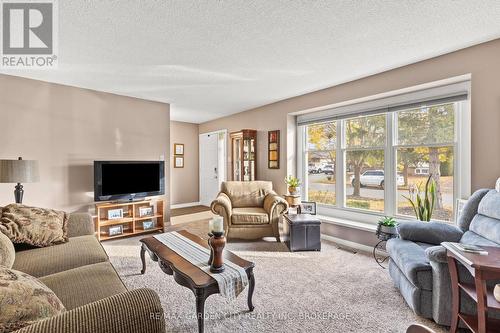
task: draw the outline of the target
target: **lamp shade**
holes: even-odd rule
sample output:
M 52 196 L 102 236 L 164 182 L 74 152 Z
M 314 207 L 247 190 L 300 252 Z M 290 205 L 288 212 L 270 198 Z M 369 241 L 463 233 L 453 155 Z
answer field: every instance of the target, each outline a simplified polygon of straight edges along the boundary
M 0 183 L 25 183 L 38 182 L 39 180 L 38 161 L 34 160 L 0 160 Z

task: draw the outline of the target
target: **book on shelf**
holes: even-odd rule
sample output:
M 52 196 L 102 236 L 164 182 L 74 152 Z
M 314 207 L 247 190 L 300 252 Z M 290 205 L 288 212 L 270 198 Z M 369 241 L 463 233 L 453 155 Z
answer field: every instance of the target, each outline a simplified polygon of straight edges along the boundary
M 457 249 L 463 252 L 471 253 L 475 254 L 484 255 L 488 255 L 488 252 L 483 248 L 482 247 L 470 244 L 455 243 L 451 243 L 450 241 L 449 245 L 450 244 Z

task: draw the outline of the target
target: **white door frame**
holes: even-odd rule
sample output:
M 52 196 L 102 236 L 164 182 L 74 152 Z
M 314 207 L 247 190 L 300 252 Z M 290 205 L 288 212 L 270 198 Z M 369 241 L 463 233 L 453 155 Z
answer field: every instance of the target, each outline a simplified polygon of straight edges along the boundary
M 202 133 L 199 134 L 199 142 L 200 144 L 201 136 L 205 135 L 218 134 L 222 133 L 224 135 L 223 142 L 223 151 L 222 162 L 224 166 L 224 170 L 223 175 L 220 175 L 220 168 L 218 168 L 218 175 L 219 185 L 223 181 L 227 181 L 227 168 L 228 170 L 227 163 L 227 139 L 228 129 L 222 129 L 214 131 Z M 203 146 L 199 144 L 199 198 L 200 204 L 202 199 L 201 186 L 202 178 L 201 169 L 202 161 L 201 157 L 202 153 L 201 154 Z

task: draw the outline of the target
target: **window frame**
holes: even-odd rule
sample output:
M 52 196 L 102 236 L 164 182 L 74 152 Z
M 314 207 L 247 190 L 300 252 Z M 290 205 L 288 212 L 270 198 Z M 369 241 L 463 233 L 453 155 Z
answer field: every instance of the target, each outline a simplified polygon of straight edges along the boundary
M 414 217 L 398 214 L 397 169 L 397 149 L 410 147 L 413 145 L 398 145 L 395 141 L 397 137 L 397 126 L 396 119 L 398 111 L 386 112 L 386 145 L 382 148 L 384 152 L 384 174 L 391 176 L 385 177 L 384 202 L 384 211 L 380 212 L 346 207 L 345 179 L 346 165 L 346 154 L 348 150 L 360 150 L 364 148 L 345 148 L 345 122 L 349 115 L 343 115 L 342 119 L 337 119 L 336 129 L 337 135 L 335 175 L 336 179 L 335 193 L 336 199 L 336 205 L 317 203 L 318 209 L 318 214 L 343 220 L 354 221 L 371 224 L 376 224 L 382 216 L 393 216 L 402 221 L 414 220 Z M 452 143 L 439 143 L 434 146 L 446 146 L 453 147 L 454 154 L 453 195 L 453 215 L 449 224 L 456 220 L 456 201 L 470 196 L 471 163 L 470 154 L 471 141 L 470 115 L 470 93 L 467 100 L 457 102 L 453 102 L 455 115 L 454 124 L 454 139 Z M 298 176 L 303 178 L 302 187 L 302 197 L 306 201 L 308 193 L 308 177 L 307 166 L 308 162 L 307 139 L 307 125 L 297 125 L 297 132 L 297 156 L 301 157 L 297 162 Z M 353 110 L 352 115 L 362 115 L 362 110 Z M 422 144 L 413 146 L 424 147 L 429 147 L 433 144 Z M 431 106 L 440 104 L 428 104 Z

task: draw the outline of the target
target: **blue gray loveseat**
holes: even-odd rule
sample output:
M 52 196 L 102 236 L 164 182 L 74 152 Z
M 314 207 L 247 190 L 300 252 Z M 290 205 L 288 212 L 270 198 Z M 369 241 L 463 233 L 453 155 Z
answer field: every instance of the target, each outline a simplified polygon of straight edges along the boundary
M 456 242 L 486 246 L 500 246 L 500 193 L 495 190 L 482 189 L 475 192 L 466 203 L 458 222 L 458 226 L 436 222 L 402 222 L 398 227 L 400 238 L 388 240 L 386 248 L 390 256 L 389 265 L 389 272 L 391 277 L 407 303 L 416 314 L 432 319 L 437 323 L 443 325 L 450 325 L 451 317 L 451 283 L 446 256 L 446 250 L 440 244 L 444 242 Z M 475 303 L 465 295 L 462 299 L 462 311 L 470 312 L 475 310 Z M 472 277 L 464 267 L 459 267 L 460 280 L 472 282 Z M 489 284 L 500 283 L 500 281 L 493 281 Z

